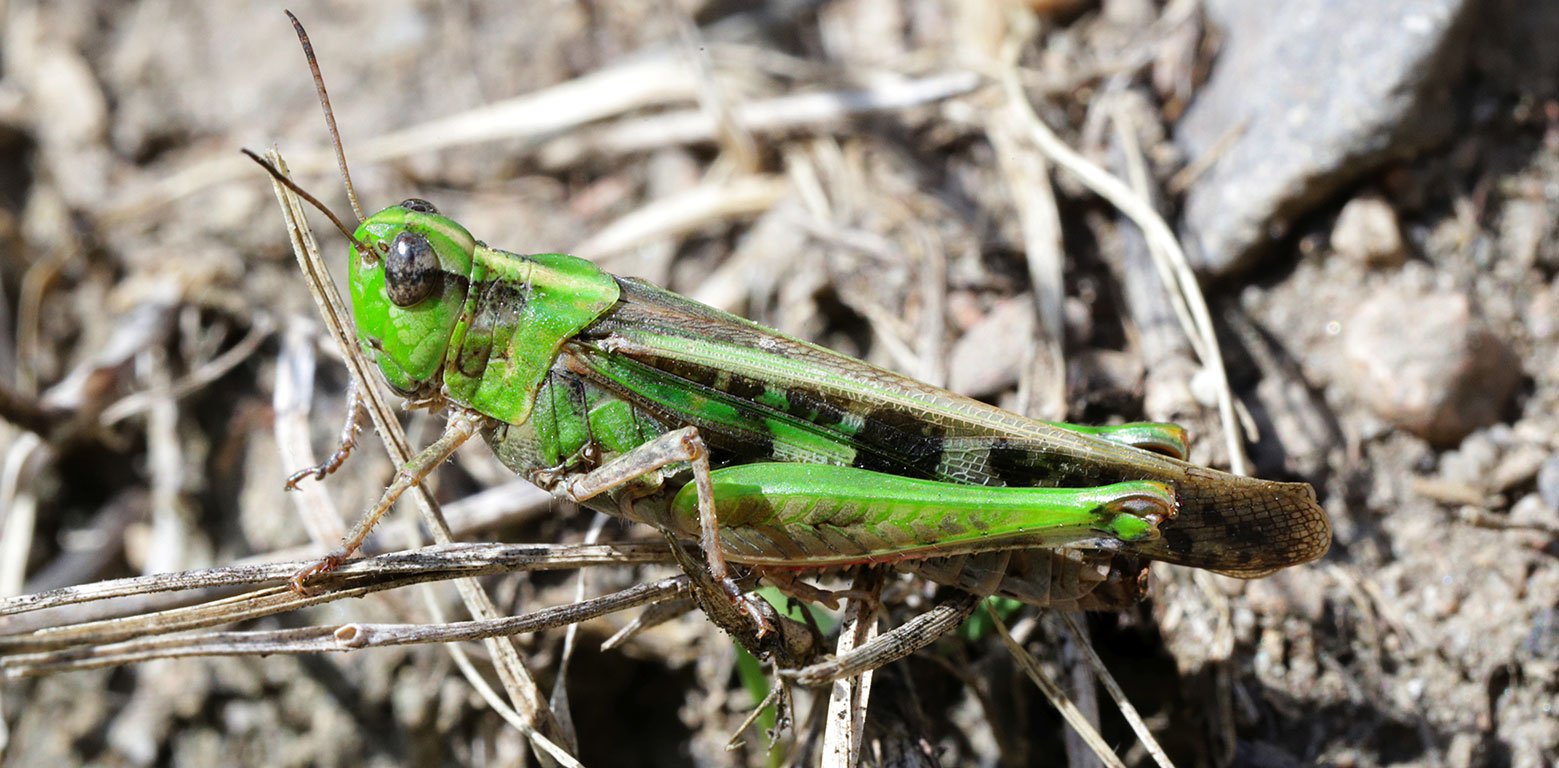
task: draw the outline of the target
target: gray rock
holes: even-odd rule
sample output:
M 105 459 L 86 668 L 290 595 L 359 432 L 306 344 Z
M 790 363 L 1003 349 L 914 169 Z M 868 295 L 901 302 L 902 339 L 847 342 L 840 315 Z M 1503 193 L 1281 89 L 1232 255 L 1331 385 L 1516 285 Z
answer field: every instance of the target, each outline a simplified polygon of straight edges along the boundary
M 1348 384 L 1358 397 L 1385 420 L 1442 447 L 1455 445 L 1474 430 L 1500 421 L 1522 376 L 1518 359 L 1478 316 L 1466 294 L 1394 284 L 1380 290 L 1357 308 L 1345 326 L 1344 352 L 1350 368 Z
M 1447 86 L 1464 67 L 1469 11 L 1479 3 L 1457 0 L 1209 0 L 1208 13 L 1226 35 L 1211 77 L 1176 129 L 1176 140 L 1192 163 L 1213 162 L 1187 194 L 1184 225 L 1199 268 L 1219 275 L 1250 266 L 1267 239 L 1282 235 L 1297 217 L 1386 161 L 1415 151 L 1446 137 L 1453 118 Z

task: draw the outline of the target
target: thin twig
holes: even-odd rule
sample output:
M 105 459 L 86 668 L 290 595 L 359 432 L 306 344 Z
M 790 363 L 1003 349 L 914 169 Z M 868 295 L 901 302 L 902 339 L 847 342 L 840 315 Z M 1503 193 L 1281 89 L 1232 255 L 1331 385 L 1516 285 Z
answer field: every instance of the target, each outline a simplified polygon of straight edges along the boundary
M 660 541 L 586 545 L 572 544 L 454 543 L 349 560 L 331 573 L 316 577 L 325 598 L 332 587 L 373 585 L 379 581 L 414 576 L 445 578 L 456 575 L 476 576 L 537 570 L 561 570 L 612 564 L 655 564 L 672 562 Z M 306 559 L 259 564 L 235 565 L 104 581 L 0 600 L 0 617 L 90 602 L 164 592 L 281 583 L 314 560 Z
M 9 677 L 24 677 L 145 662 L 152 659 L 203 656 L 249 656 L 341 652 L 387 646 L 457 642 L 505 637 L 566 626 L 669 597 L 687 590 L 686 576 L 671 576 L 649 584 L 637 585 L 605 596 L 512 617 L 433 624 L 346 624 L 342 626 L 260 631 L 223 631 L 169 637 L 141 636 L 119 642 L 9 655 L 0 660 L 0 667 Z
M 817 686 L 884 666 L 910 655 L 940 638 L 963 622 L 979 603 L 981 598 L 965 591 L 914 617 L 891 631 L 891 642 L 864 645 L 836 658 L 784 673 L 788 677 L 805 686 Z
M 987 603 L 986 610 L 1003 642 L 1031 680 L 1046 696 L 1061 715 L 1084 740 L 1104 764 L 1112 768 L 1124 768 L 1124 764 L 1056 682 L 1050 679 L 1039 666 L 1038 661 L 1016 641 L 996 611 Z

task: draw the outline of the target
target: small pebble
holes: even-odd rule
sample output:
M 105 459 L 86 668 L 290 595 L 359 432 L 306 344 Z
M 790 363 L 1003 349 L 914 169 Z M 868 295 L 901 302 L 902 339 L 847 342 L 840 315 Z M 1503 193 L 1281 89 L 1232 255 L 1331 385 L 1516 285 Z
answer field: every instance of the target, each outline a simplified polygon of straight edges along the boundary
M 1522 650 L 1534 658 L 1559 660 L 1559 610 L 1549 606 L 1534 616 L 1532 627 L 1522 645 Z
M 1200 269 L 1219 274 L 1254 265 L 1278 249 L 1269 248 L 1273 234 L 1286 232 L 1321 200 L 1341 192 L 1394 157 L 1446 141 L 1457 123 L 1434 96 L 1451 87 L 1457 67 L 1440 65 L 1478 4 L 1469 0 L 1289 0 L 1261 2 L 1246 0 L 1208 0 L 1199 4 L 1223 37 L 1211 72 L 1175 129 L 1175 142 L 1193 164 L 1214 161 L 1187 192 L 1182 216 L 1188 240 L 1198 246 L 1192 257 Z
M 1539 470 L 1537 476 L 1537 487 L 1539 495 L 1547 506 L 1552 510 L 1559 511 L 1559 454 L 1548 456 Z
M 1439 476 L 1441 480 L 1489 491 L 1487 481 L 1500 458 L 1499 448 L 1486 432 L 1480 432 L 1469 436 L 1454 449 L 1444 453 L 1440 461 Z
M 1511 526 L 1535 529 L 1550 529 L 1559 528 L 1559 510 L 1549 507 L 1537 493 L 1525 495 L 1512 504 L 1508 513 L 1508 519 Z
M 1347 383 L 1358 397 L 1384 419 L 1441 447 L 1454 446 L 1474 430 L 1500 421 L 1522 376 L 1518 360 L 1502 340 L 1489 331 L 1465 294 L 1453 291 L 1388 285 L 1358 306 L 1344 328 L 1344 349 L 1350 370 Z
M 1528 304 L 1525 313 L 1526 327 L 1536 341 L 1547 341 L 1559 336 L 1559 282 L 1550 284 L 1545 290 L 1539 291 Z
M 1339 255 L 1372 267 L 1394 267 L 1402 264 L 1407 256 L 1396 211 L 1382 196 L 1372 194 L 1355 198 L 1345 205 L 1339 215 L 1330 237 L 1331 246 Z
M 1527 484 L 1537 475 L 1547 458 L 1545 450 L 1537 446 L 1528 445 L 1517 448 L 1506 453 L 1494 469 L 1491 476 L 1491 490 L 1502 493 Z

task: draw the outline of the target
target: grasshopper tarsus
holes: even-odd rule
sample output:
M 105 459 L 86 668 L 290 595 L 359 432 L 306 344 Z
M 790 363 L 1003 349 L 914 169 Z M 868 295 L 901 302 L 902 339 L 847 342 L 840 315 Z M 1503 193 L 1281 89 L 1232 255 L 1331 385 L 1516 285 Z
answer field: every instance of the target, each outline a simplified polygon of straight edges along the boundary
M 307 597 L 315 595 L 317 591 L 307 585 L 308 579 L 334 571 L 350 556 L 345 550 L 335 550 L 296 572 L 288 580 L 288 584 L 291 590 L 298 595 Z
M 323 480 L 333 470 L 327 467 L 328 462 L 303 468 L 289 475 L 284 484 L 284 491 L 289 492 L 299 490 L 300 483 L 311 476 L 316 480 Z
M 352 431 L 349 437 L 340 442 L 338 447 L 326 461 L 299 470 L 288 476 L 284 486 L 284 491 L 296 491 L 302 481 L 311 477 L 317 481 L 322 481 L 341 467 L 349 457 L 356 444 L 355 422 L 351 422 Z

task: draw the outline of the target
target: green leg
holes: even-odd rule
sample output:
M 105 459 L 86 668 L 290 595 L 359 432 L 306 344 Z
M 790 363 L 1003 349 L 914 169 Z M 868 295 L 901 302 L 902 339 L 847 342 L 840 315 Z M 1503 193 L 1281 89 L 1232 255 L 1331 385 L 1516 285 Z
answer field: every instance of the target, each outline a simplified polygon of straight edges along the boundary
M 1166 483 L 1134 481 L 1087 488 L 986 487 L 901 477 L 857 468 L 807 464 L 765 463 L 727 467 L 711 474 L 711 495 L 720 508 L 720 541 L 726 559 L 761 566 L 810 568 L 906 560 L 1003 549 L 1068 547 L 1127 552 L 1160 536 L 1158 525 L 1174 517 L 1178 505 L 1173 491 Z M 671 502 L 675 525 L 691 534 L 704 520 L 698 496 L 686 487 Z
M 1046 422 L 1053 426 L 1080 434 L 1098 437 L 1118 443 L 1184 460 L 1188 457 L 1188 440 L 1185 429 L 1178 424 L 1151 422 L 1136 422 L 1111 426 L 1094 426 L 1080 425 L 1064 422 Z

